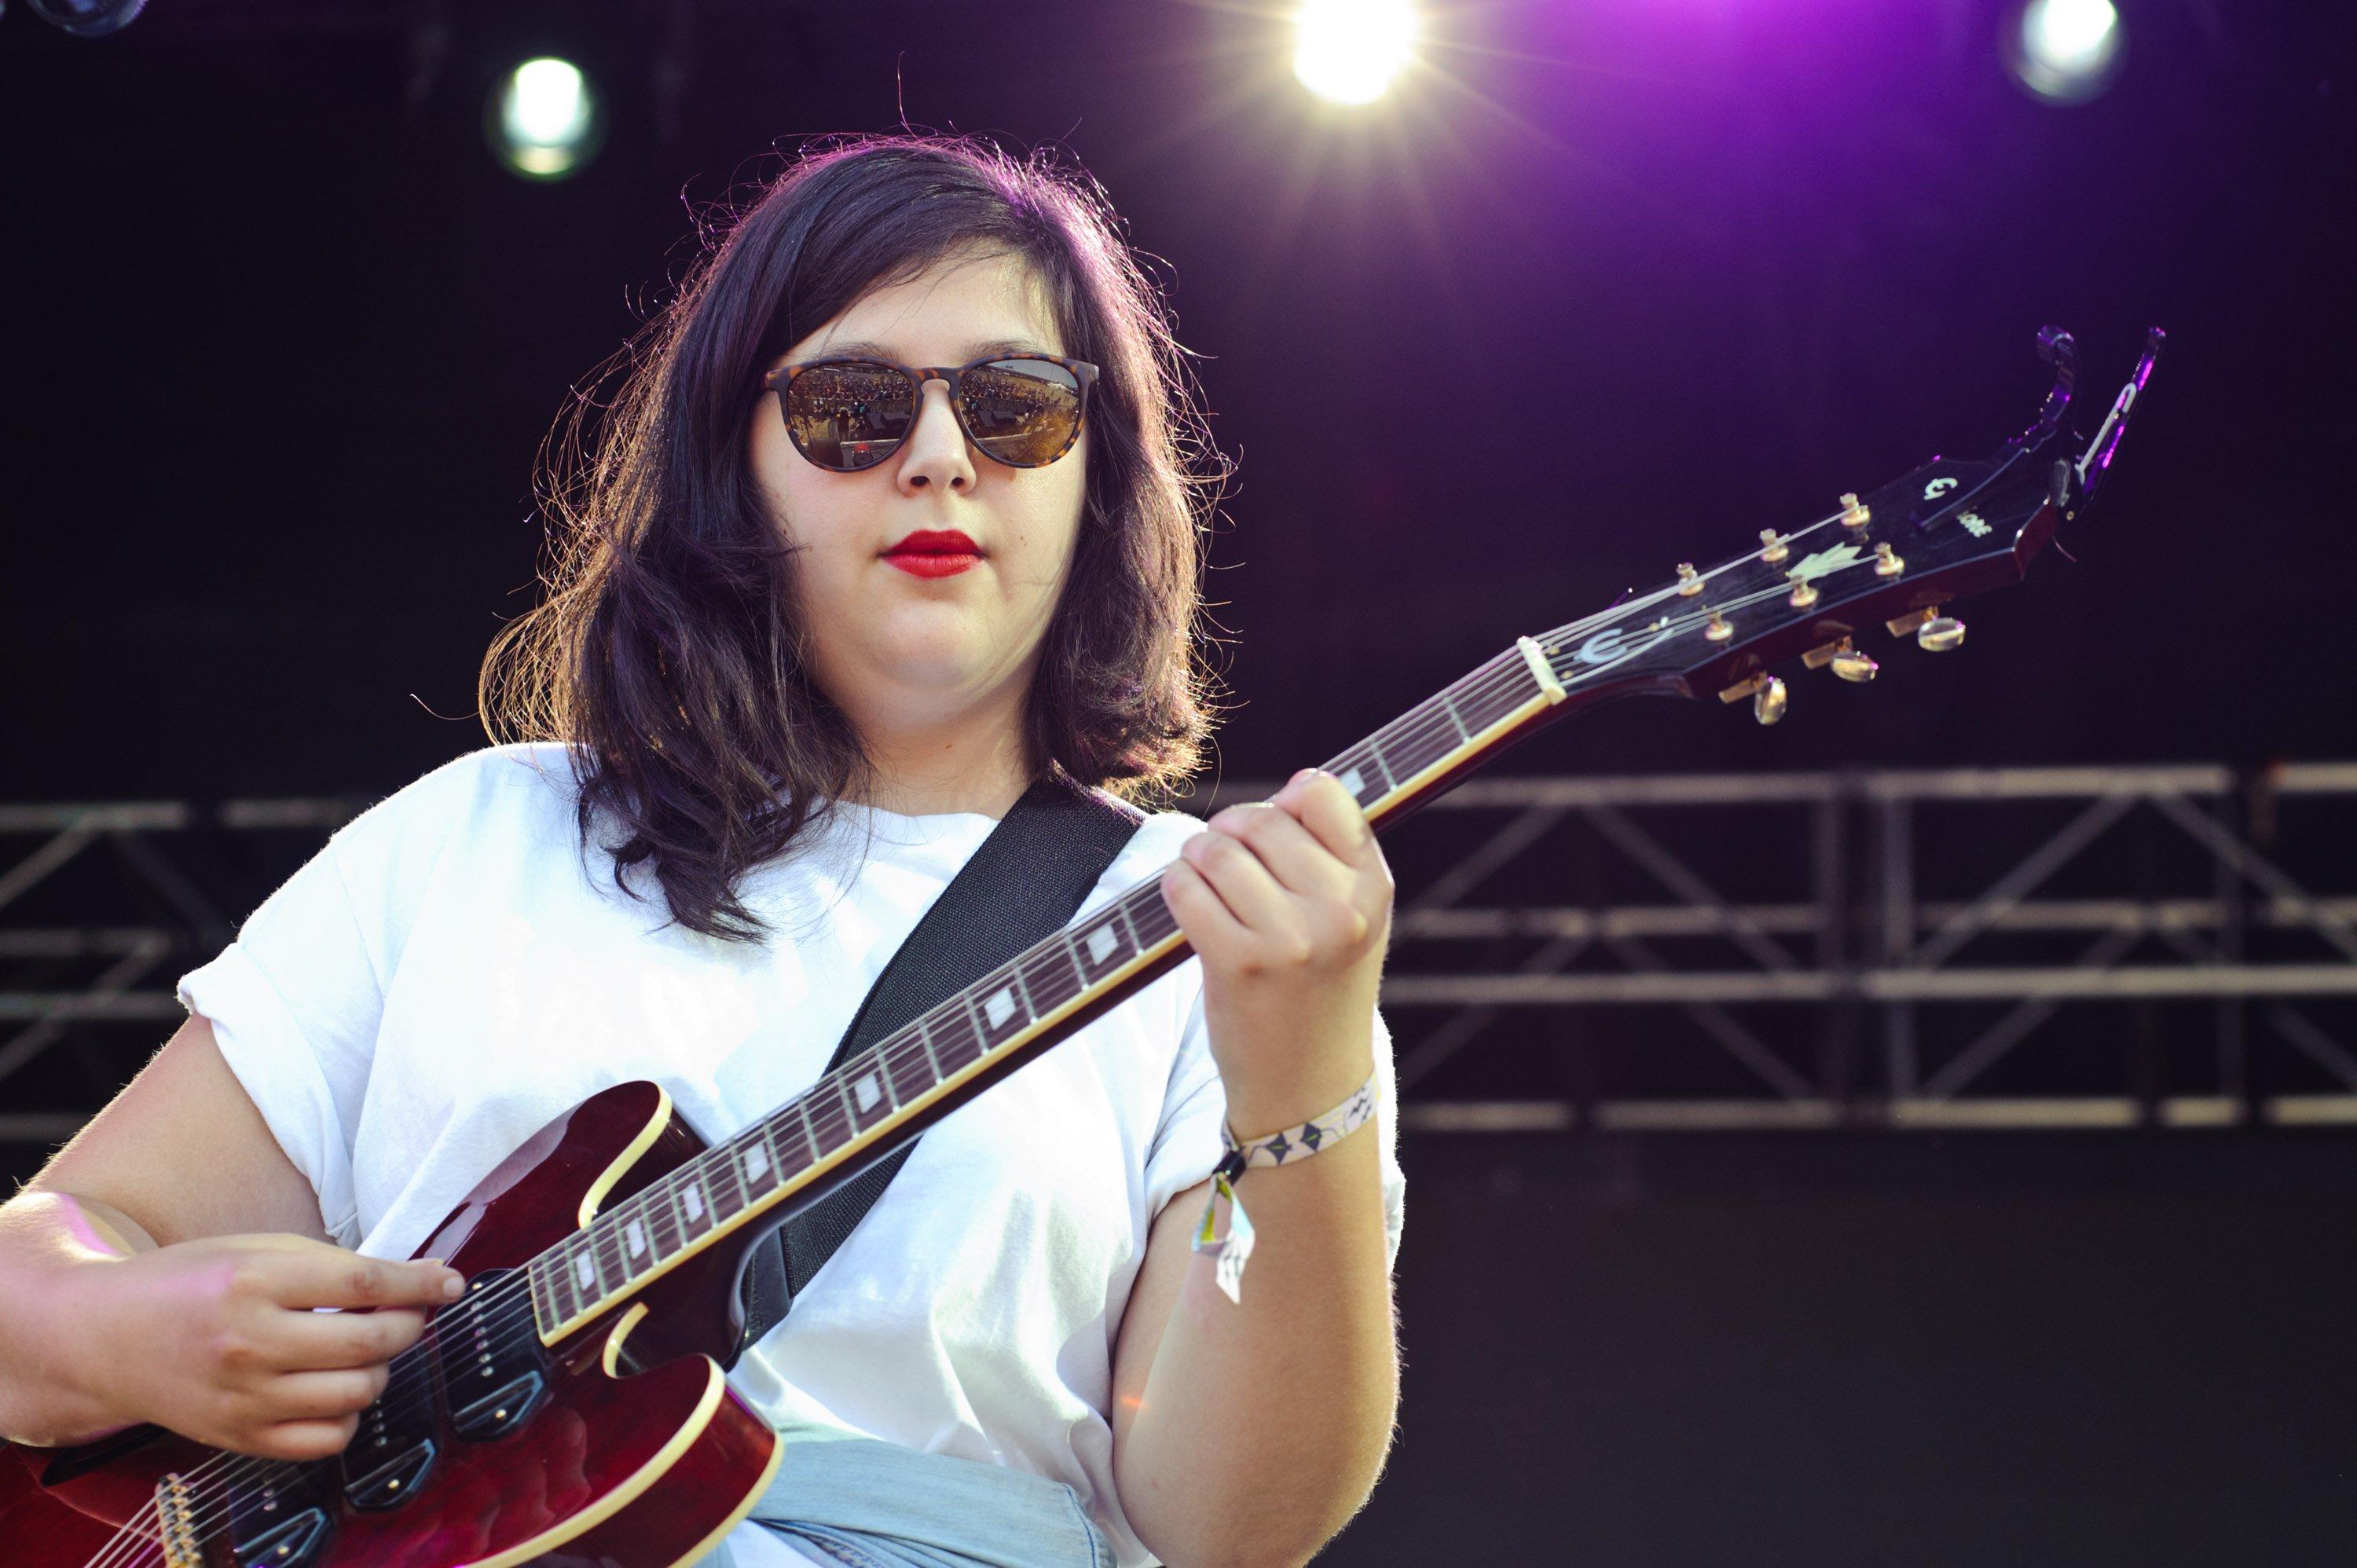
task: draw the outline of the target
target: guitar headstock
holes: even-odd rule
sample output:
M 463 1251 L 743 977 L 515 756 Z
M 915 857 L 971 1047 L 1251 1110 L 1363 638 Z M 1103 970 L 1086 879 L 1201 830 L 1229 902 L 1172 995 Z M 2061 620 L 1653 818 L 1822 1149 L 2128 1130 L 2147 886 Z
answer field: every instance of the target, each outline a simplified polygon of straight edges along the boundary
M 1877 625 L 1936 652 L 1960 644 L 1964 627 L 1944 611 L 1953 600 L 2018 580 L 2061 524 L 2076 519 L 2103 480 L 2164 340 L 2159 329 L 2149 331 L 2143 357 L 2091 442 L 2075 437 L 2064 424 L 2076 388 L 2076 348 L 2068 334 L 2051 327 L 2040 333 L 2040 349 L 2056 378 L 2031 427 L 1983 461 L 1933 460 L 1876 489 L 1843 497 L 1838 510 L 1789 532 L 1763 530 L 1757 548 L 1704 570 L 1684 564 L 1674 580 L 1534 639 L 1568 697 L 1595 699 L 1643 693 L 1752 698 L 1763 724 L 1781 717 L 1785 693 L 1768 666 L 1796 655 L 1853 681 L 1870 680 L 1878 666 L 1854 639 Z

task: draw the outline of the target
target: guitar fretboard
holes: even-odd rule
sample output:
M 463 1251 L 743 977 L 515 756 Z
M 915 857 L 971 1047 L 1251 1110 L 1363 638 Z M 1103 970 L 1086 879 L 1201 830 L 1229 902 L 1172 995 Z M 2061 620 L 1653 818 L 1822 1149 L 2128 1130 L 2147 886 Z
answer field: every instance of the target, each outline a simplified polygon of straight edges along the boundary
M 826 1073 L 801 1096 L 616 1204 L 527 1265 L 536 1317 L 544 1338 L 591 1315 L 803 1184 L 802 1179 L 864 1140 L 874 1142 L 945 1085 L 963 1080 L 1046 1024 L 1091 1002 L 1144 959 L 1156 957 L 1183 939 L 1161 896 L 1158 875 L 1142 881 Z M 1523 711 L 1545 687 L 1519 647 L 1498 656 L 1324 765 L 1367 808 L 1452 760 L 1482 735 Z

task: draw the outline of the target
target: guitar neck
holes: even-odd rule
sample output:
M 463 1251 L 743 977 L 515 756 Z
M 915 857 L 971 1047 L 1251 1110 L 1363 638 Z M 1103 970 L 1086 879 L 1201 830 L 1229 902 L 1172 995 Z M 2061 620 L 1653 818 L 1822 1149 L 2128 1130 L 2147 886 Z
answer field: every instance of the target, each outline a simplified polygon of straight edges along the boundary
M 543 1341 L 552 1343 L 720 1239 L 759 1220 L 773 1225 L 881 1159 L 943 1116 L 1185 959 L 1189 950 L 1161 897 L 1158 875 L 1130 887 L 1075 926 L 1049 937 L 825 1074 L 801 1096 L 616 1204 L 527 1264 L 537 1326 Z M 1566 694 L 1537 646 L 1525 639 L 1325 764 L 1381 829 L 1447 788 L 1542 720 Z

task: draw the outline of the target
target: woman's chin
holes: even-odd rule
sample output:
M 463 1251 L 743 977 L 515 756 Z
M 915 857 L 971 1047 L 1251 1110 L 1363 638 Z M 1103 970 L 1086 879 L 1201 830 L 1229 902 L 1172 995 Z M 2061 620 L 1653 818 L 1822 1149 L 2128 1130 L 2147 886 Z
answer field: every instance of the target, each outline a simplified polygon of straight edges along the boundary
M 940 635 L 911 636 L 896 639 L 888 647 L 877 649 L 875 668 L 888 682 L 905 690 L 931 691 L 945 693 L 972 693 L 991 684 L 999 664 L 998 650 L 978 636 L 955 634 L 954 628 L 926 628 Z

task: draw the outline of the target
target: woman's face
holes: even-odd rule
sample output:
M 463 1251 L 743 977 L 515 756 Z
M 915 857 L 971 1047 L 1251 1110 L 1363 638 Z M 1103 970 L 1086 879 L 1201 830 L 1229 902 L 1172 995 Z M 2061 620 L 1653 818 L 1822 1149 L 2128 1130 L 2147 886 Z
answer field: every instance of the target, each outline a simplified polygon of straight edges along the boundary
M 810 674 L 857 725 L 935 725 L 988 707 L 1019 714 L 1039 648 L 1070 571 L 1084 496 L 1087 436 L 1046 467 L 1011 468 L 975 451 L 956 422 L 943 381 L 927 381 L 914 428 L 889 458 L 856 473 L 829 472 L 804 459 L 789 441 L 776 392 L 763 393 L 748 425 L 750 462 L 778 527 L 802 552 L 797 560 Z M 1015 348 L 1064 354 L 1043 289 L 1017 258 L 971 253 L 952 257 L 908 283 L 874 289 L 764 369 L 849 352 L 912 366 L 952 366 Z M 913 533 L 954 532 L 969 538 L 979 559 L 965 570 L 930 575 L 894 564 L 895 550 Z

